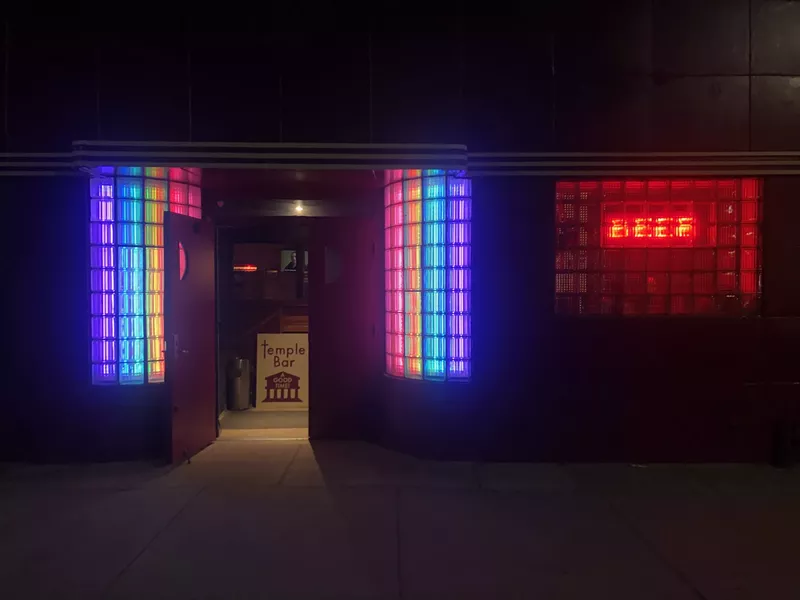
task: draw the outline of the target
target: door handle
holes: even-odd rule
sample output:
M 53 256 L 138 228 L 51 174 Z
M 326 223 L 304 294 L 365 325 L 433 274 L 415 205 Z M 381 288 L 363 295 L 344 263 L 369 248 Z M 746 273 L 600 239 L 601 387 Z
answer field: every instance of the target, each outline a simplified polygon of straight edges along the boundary
M 175 358 L 178 358 L 182 354 L 188 354 L 189 352 L 188 350 L 180 347 L 179 340 L 179 335 L 174 333 L 173 338 L 173 345 L 175 349 Z

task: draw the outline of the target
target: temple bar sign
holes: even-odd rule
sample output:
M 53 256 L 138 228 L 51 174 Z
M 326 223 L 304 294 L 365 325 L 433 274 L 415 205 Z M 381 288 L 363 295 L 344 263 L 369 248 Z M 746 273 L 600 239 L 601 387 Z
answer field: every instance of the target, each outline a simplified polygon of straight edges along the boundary
M 256 409 L 274 409 L 307 408 L 309 397 L 308 374 L 308 334 L 257 334 L 256 395 Z

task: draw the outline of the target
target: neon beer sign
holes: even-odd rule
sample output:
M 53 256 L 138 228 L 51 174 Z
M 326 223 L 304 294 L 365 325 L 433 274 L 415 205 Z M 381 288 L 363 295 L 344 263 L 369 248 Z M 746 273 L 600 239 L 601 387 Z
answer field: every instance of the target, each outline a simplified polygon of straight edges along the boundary
M 683 240 L 688 242 L 695 237 L 696 229 L 695 217 L 684 214 L 671 216 L 647 217 L 614 217 L 608 220 L 604 230 L 604 237 L 607 242 L 617 243 L 622 242 L 641 241 L 643 244 L 655 240 Z

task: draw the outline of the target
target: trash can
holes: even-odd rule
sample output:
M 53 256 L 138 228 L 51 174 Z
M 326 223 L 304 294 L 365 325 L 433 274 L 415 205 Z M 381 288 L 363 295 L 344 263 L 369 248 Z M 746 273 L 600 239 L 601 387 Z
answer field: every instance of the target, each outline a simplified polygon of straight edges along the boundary
M 227 406 L 228 410 L 240 411 L 250 408 L 250 360 L 238 357 L 230 361 L 228 368 L 228 380 Z

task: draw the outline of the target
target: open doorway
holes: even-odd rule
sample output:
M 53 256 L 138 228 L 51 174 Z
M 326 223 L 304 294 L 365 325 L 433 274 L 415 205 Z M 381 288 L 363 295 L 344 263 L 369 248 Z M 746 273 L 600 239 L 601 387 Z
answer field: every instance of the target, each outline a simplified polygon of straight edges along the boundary
M 224 438 L 308 439 L 309 409 L 309 330 L 307 226 L 302 218 L 286 220 L 277 218 L 257 229 L 229 229 L 221 237 L 229 257 L 220 268 L 226 271 L 220 279 L 220 317 L 219 322 L 220 362 L 225 368 L 225 403 L 220 408 L 220 436 Z

